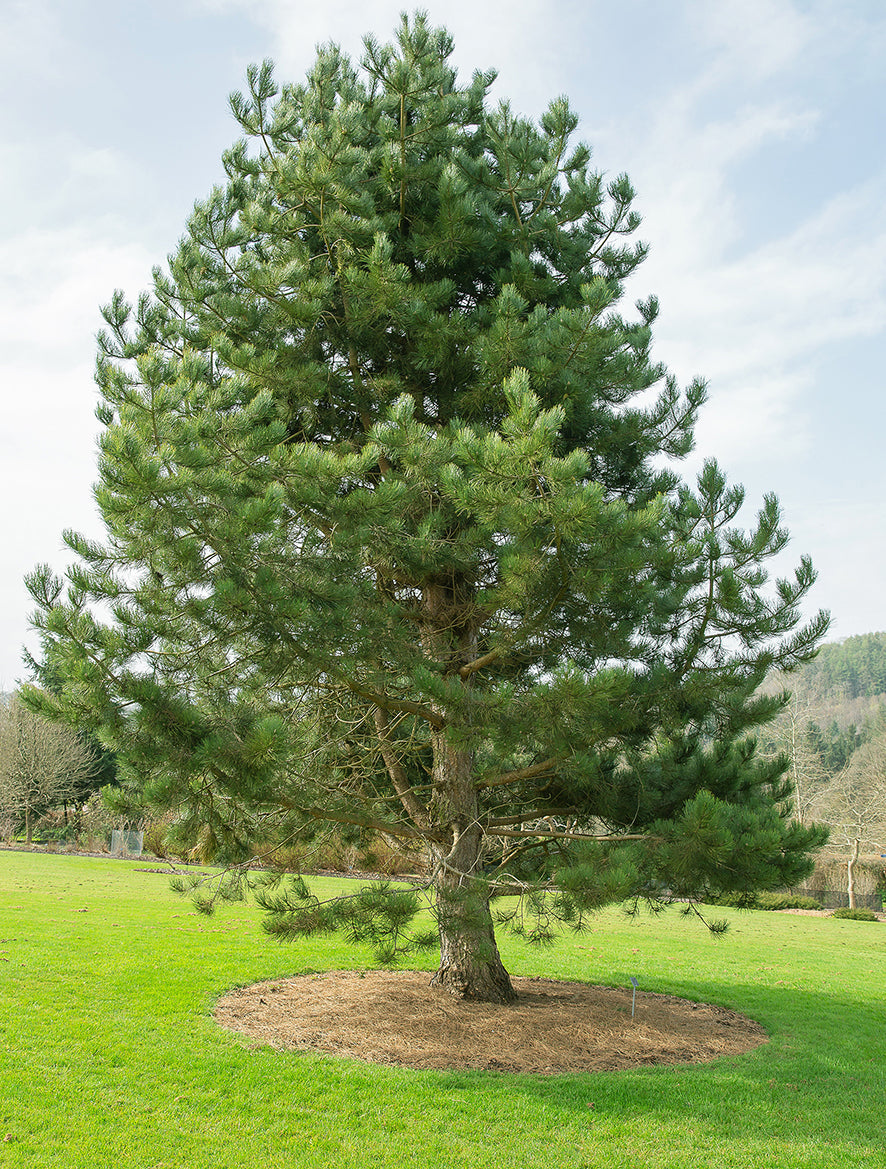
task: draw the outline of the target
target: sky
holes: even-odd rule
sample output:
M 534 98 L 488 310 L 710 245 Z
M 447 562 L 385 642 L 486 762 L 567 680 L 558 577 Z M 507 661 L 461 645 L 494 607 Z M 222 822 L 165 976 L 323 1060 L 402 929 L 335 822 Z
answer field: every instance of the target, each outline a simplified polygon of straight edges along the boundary
M 654 353 L 684 383 L 701 374 L 710 387 L 687 476 L 711 455 L 747 490 L 746 527 L 766 491 L 778 495 L 792 540 L 782 573 L 809 553 L 820 574 L 808 607 L 832 610 L 831 640 L 886 628 L 886 461 L 879 451 L 886 437 L 886 4 L 879 0 L 549 0 L 428 0 L 421 7 L 455 39 L 455 61 L 465 81 L 476 68 L 499 70 L 492 96 L 535 118 L 560 94 L 568 95 L 599 170 L 631 176 L 651 255 L 627 287 L 628 303 L 655 292 L 661 303 Z M 99 538 L 103 530 L 92 499 L 97 433 L 93 371 L 100 308 L 119 287 L 133 300 L 176 245 L 191 208 L 222 178 L 220 154 L 238 137 L 227 96 L 244 86 L 247 64 L 272 58 L 281 82 L 302 79 L 320 42 L 334 41 L 358 58 L 364 33 L 389 40 L 404 5 L 383 0 L 151 0 L 0 0 L 0 516 L 0 691 L 25 677 L 21 645 L 36 649 L 23 576 L 40 562 L 61 571 L 71 558 L 60 537 L 66 527 Z

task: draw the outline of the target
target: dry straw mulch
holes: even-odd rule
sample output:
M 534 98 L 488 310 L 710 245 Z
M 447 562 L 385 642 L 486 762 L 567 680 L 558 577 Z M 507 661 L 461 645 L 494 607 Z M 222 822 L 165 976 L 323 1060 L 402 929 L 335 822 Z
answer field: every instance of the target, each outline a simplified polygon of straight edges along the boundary
M 555 1074 L 626 1069 L 647 1065 L 703 1062 L 748 1051 L 768 1040 L 765 1030 L 754 1021 L 722 1007 L 637 991 L 635 1017 L 631 1018 L 631 991 L 582 984 L 525 978 L 512 979 L 519 1001 L 509 1006 L 464 1002 L 430 986 L 427 971 L 332 971 L 266 982 L 232 991 L 219 1000 L 214 1014 L 219 1024 L 277 1049 L 306 1050 L 419 1069 L 479 1069 L 540 1074 Z

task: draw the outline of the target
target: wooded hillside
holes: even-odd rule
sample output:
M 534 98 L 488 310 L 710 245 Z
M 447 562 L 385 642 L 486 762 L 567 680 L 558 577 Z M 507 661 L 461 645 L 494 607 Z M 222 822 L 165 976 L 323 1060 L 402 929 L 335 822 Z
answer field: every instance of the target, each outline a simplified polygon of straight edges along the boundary
M 813 699 L 847 701 L 858 698 L 868 698 L 886 695 L 886 632 L 876 632 L 851 637 L 841 642 L 825 644 L 815 659 L 803 667 L 793 679 L 790 687 L 796 695 L 802 694 Z
M 812 735 L 819 750 L 823 749 L 822 740 L 843 740 L 829 770 L 839 767 L 854 748 L 876 731 L 886 729 L 886 632 L 875 632 L 851 637 L 839 642 L 824 644 L 816 658 L 792 674 L 772 674 L 765 687 L 770 692 L 786 689 L 793 695 L 788 714 L 792 720 L 812 729 Z
M 838 774 L 860 746 L 886 734 L 886 631 L 860 635 L 824 645 L 815 659 L 792 674 L 773 673 L 763 689 L 772 694 L 786 688 L 793 695 L 790 704 L 761 735 L 764 751 L 784 751 L 793 759 L 791 774 L 795 787 L 810 792 Z M 798 812 L 803 818 L 804 810 L 798 806 Z

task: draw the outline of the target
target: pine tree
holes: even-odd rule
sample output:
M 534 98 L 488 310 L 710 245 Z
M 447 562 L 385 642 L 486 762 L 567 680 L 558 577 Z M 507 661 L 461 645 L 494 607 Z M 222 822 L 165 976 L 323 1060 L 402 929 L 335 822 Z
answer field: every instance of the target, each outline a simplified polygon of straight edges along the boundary
M 494 73 L 458 85 L 448 35 L 419 16 L 403 20 L 392 46 L 368 38 L 359 68 L 333 47 L 322 48 L 306 83 L 277 89 L 269 63 L 248 72 L 248 93 L 231 101 L 245 138 L 224 155 L 227 182 L 196 207 L 177 250 L 134 310 L 118 292 L 106 310 L 98 366 L 103 431 L 96 496 L 109 532 L 103 544 L 66 534 L 79 560 L 64 583 L 42 567 L 30 577 L 39 626 L 66 693 L 41 708 L 89 723 L 117 753 L 127 784 L 227 853 L 261 835 L 294 840 L 320 822 L 360 826 L 427 850 L 441 960 L 435 982 L 465 997 L 508 1002 L 514 994 L 496 947 L 490 899 L 503 891 L 523 895 L 498 916 L 539 942 L 612 900 L 779 886 L 799 880 L 822 833 L 790 822 L 784 758 L 760 759 L 753 733 L 782 707 L 784 698 L 754 695 L 767 670 L 807 661 L 827 625 L 822 615 L 797 632 L 800 603 L 815 578 L 809 561 L 767 590 L 766 562 L 787 543 L 775 499 L 768 497 L 751 532 L 732 525 L 744 498 L 709 461 L 693 488 L 681 483 L 672 465 L 690 450 L 703 383 L 681 390 L 649 353 L 657 303 L 639 303 L 635 320 L 618 312 L 625 282 L 645 256 L 626 176 L 603 182 L 583 145 L 569 146 L 578 119 L 561 98 L 535 124 L 485 100 Z M 322 906 L 298 879 L 259 891 L 272 934 L 342 928 L 394 959 L 422 935 L 416 894 L 375 886 L 346 901 Z

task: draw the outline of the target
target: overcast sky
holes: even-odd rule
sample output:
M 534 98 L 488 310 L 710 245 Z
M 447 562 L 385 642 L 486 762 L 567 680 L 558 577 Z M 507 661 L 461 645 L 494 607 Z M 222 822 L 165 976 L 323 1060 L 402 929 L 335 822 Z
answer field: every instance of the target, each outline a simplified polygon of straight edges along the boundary
M 476 67 L 499 69 L 494 95 L 535 116 L 558 94 L 568 94 L 600 170 L 631 175 L 652 254 L 628 290 L 633 300 L 655 291 L 662 303 L 655 353 L 684 382 L 698 373 L 709 379 L 710 395 L 690 468 L 712 453 L 748 492 L 748 524 L 764 491 L 778 494 L 792 535 L 791 564 L 808 552 L 821 573 L 812 603 L 833 611 L 832 638 L 886 628 L 884 371 L 886 359 L 886 2 L 875 0 L 433 0 L 421 6 L 455 35 L 457 65 L 465 77 Z M 0 467 L 4 529 L 0 550 L 0 690 L 24 675 L 21 656 L 30 605 L 21 577 L 38 562 L 68 563 L 60 533 L 66 528 L 101 534 L 91 495 L 97 428 L 92 372 L 100 306 L 118 286 L 133 299 L 176 244 L 192 205 L 221 177 L 220 154 L 237 137 L 226 96 L 242 86 L 247 64 L 271 56 L 283 81 L 302 78 L 319 42 L 334 40 L 356 55 L 364 32 L 388 40 L 403 4 L 380 0 L 158 0 L 0 0 Z

